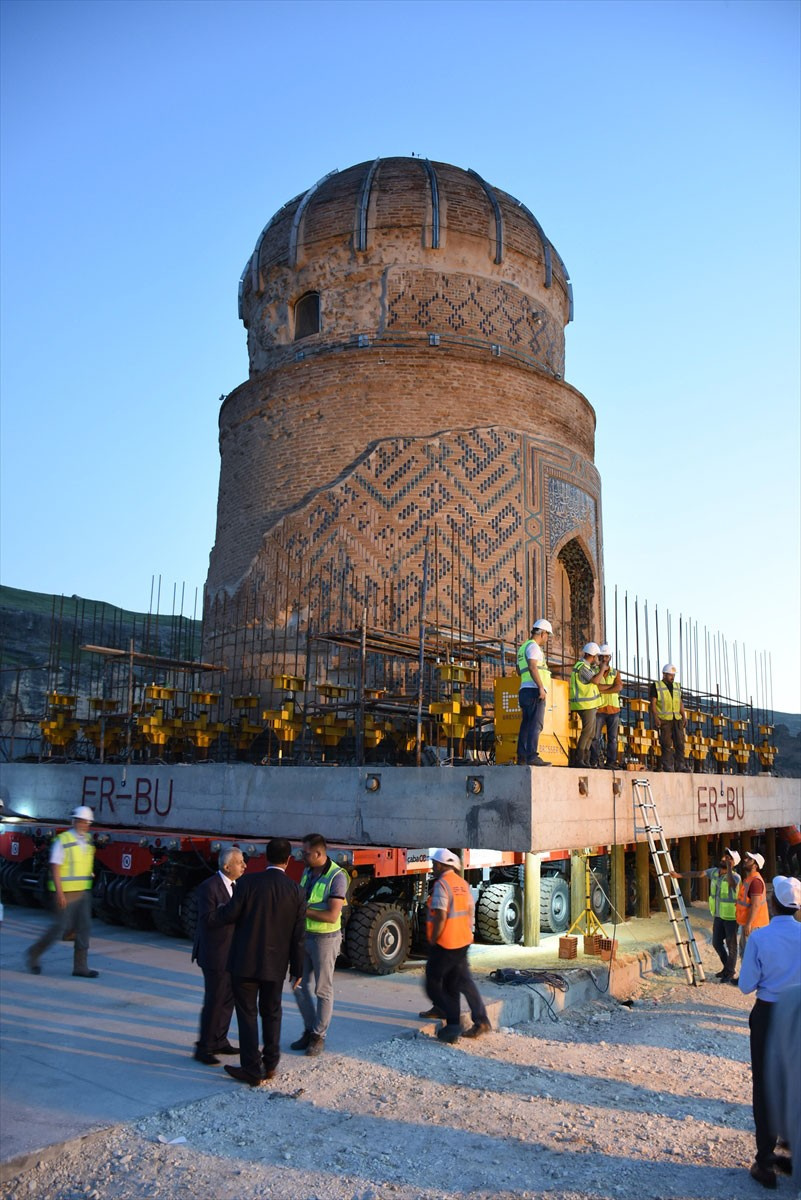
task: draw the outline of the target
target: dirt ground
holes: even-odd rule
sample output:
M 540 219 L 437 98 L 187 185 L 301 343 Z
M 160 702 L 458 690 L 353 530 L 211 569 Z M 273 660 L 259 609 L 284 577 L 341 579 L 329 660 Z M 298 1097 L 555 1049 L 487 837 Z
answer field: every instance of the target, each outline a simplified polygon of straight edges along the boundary
M 224 1099 L 207 1099 L 97 1135 L 47 1158 L 6 1185 L 6 1200 L 185 1200 L 432 1200 L 560 1197 L 564 1200 L 737 1199 L 765 1194 L 747 1173 L 753 1154 L 747 1014 L 753 1001 L 734 987 L 711 980 L 697 989 L 687 985 L 680 970 L 645 979 L 629 1006 L 604 997 L 560 1016 L 447 1046 L 426 1033 L 377 1043 L 357 1057 L 329 1054 L 313 1060 L 287 1053 L 271 1086 L 253 1090 L 233 1082 Z M 778 1176 L 778 1196 L 794 1196 L 789 1179 Z M 718 967 L 714 954 L 703 950 L 708 976 Z

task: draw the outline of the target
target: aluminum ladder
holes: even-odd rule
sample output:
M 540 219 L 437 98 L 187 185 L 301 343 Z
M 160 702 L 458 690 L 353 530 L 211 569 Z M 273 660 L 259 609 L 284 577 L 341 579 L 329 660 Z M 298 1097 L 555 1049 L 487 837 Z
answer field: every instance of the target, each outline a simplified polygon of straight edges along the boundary
M 666 842 L 649 781 L 639 778 L 632 781 L 635 808 L 634 819 L 635 838 L 638 833 L 645 833 L 666 911 L 672 927 L 682 968 L 689 984 L 696 986 L 706 980 L 697 944 L 690 923 L 678 880 L 672 877 L 673 866 L 669 849 Z M 639 825 L 637 821 L 637 807 L 643 823 Z

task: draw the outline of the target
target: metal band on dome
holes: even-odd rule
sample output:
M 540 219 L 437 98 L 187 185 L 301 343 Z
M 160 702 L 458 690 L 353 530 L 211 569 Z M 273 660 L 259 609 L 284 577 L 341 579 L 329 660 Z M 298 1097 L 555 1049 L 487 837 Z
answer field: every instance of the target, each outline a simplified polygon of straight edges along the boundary
M 369 206 L 373 180 L 381 160 L 378 156 L 373 162 L 366 176 L 362 187 L 359 204 L 358 238 L 357 249 L 362 252 L 367 250 L 367 231 Z
M 435 171 L 430 161 L 426 158 L 421 161 L 428 176 L 431 194 L 432 206 L 432 248 L 439 248 L 439 206 L 438 185 Z
M 558 261 L 563 273 L 567 287 L 569 306 L 568 319 L 568 323 L 572 321 L 574 317 L 574 308 L 572 284 L 567 269 L 561 256 L 553 245 L 549 243 Z
M 468 174 L 477 180 L 481 185 L 492 206 L 495 218 L 496 246 L 495 263 L 500 264 L 503 260 L 503 226 L 501 209 L 494 191 L 488 183 L 473 169 L 468 169 Z
M 290 232 L 289 249 L 289 264 L 291 268 L 297 267 L 297 256 L 298 234 L 301 221 L 311 199 L 320 186 L 339 171 L 334 169 L 319 180 L 306 192 L 296 210 Z
M 529 218 L 535 227 L 538 233 L 543 251 L 545 264 L 545 286 L 549 289 L 552 285 L 552 273 L 551 246 L 540 224 L 529 208 L 514 196 L 509 196 L 514 202 Z
M 260 254 L 262 245 L 267 233 L 276 221 L 297 198 L 297 196 L 283 205 L 269 220 L 260 234 L 253 252 L 245 266 L 240 280 L 239 291 L 239 318 L 244 320 L 243 313 L 244 283 L 248 270 L 251 269 L 251 284 L 252 290 L 256 295 L 260 294 L 259 282 L 260 262 Z

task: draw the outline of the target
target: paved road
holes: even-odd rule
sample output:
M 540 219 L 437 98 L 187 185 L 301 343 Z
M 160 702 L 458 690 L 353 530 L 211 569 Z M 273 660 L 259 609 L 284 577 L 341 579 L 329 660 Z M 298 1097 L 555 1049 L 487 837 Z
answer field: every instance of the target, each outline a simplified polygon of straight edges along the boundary
M 220 1067 L 205 1067 L 191 1058 L 202 997 L 202 973 L 190 960 L 191 944 L 154 933 L 94 923 L 90 961 L 101 973 L 96 981 L 71 977 L 72 946 L 58 943 L 43 957 L 41 977 L 25 971 L 25 948 L 37 938 L 49 918 L 42 910 L 7 907 L 0 937 L 0 977 L 2 981 L 2 1011 L 0 1015 L 0 1071 L 2 1111 L 0 1162 L 6 1162 L 107 1126 L 209 1096 L 233 1085 Z M 370 1042 L 419 1030 L 418 1011 L 428 1005 L 422 989 L 422 963 L 416 961 L 394 976 L 376 977 L 349 971 L 338 971 L 335 1015 L 329 1035 L 329 1048 L 339 1053 L 355 1053 Z M 497 988 L 485 975 L 498 964 L 565 970 L 557 955 L 558 938 L 548 936 L 537 951 L 518 947 L 473 947 L 471 959 L 494 1022 L 508 1024 L 529 1018 L 539 998 L 529 989 Z M 671 940 L 665 917 L 620 926 L 621 947 L 633 952 L 628 968 L 629 981 L 649 966 L 646 950 Z M 607 970 L 595 959 L 572 964 L 570 993 L 558 996 L 558 1006 L 585 999 L 607 982 Z M 303 1030 L 292 996 L 286 996 L 282 1043 L 285 1049 Z M 282 1061 L 282 1069 L 300 1071 L 303 1059 L 288 1052 Z M 628 986 L 625 959 L 615 971 L 615 990 Z

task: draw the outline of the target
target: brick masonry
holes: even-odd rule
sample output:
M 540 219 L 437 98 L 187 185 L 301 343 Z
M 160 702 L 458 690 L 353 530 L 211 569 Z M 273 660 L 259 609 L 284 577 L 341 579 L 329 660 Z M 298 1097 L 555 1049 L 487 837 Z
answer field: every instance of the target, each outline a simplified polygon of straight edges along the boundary
M 593 464 L 595 415 L 585 398 L 562 379 L 569 285 L 557 254 L 515 200 L 494 191 L 500 223 L 481 181 L 447 164 L 435 164 L 437 220 L 431 174 L 418 159 L 393 159 L 351 168 L 292 201 L 270 222 L 243 274 L 240 309 L 248 331 L 250 378 L 226 398 L 220 414 L 221 469 L 217 529 L 206 589 L 207 611 L 214 605 L 214 650 L 235 646 L 238 626 L 257 622 L 350 626 L 364 604 L 381 627 L 412 636 L 418 625 L 425 537 L 438 540 L 426 620 L 462 622 L 479 636 L 514 640 L 544 611 L 564 629 L 565 644 L 597 631 L 602 570 L 600 483 Z M 310 289 L 320 293 L 320 331 L 293 342 L 293 302 Z M 219 629 L 222 596 L 230 630 Z M 564 613 L 565 587 L 576 602 Z

